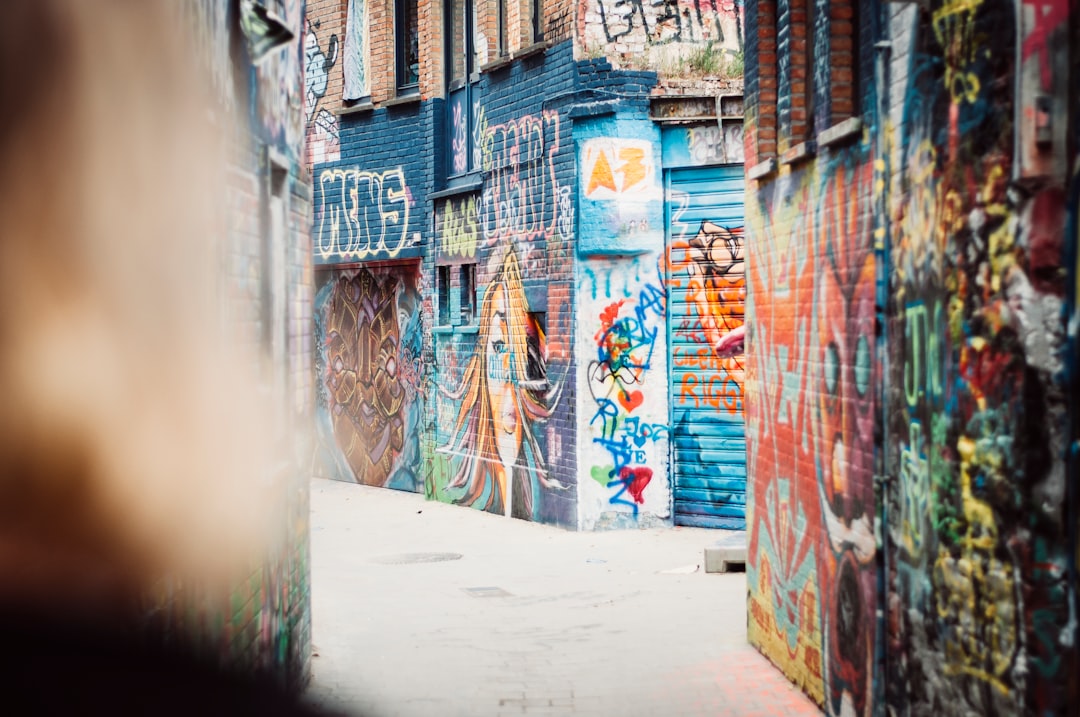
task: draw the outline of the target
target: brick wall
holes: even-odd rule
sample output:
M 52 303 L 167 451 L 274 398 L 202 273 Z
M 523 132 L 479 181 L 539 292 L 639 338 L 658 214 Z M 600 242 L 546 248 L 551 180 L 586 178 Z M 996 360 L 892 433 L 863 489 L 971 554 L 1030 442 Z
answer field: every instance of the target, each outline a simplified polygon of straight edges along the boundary
M 748 639 L 829 713 L 869 714 L 874 711 L 877 590 L 874 468 L 878 403 L 875 228 L 872 133 L 857 131 L 836 142 L 810 120 L 814 94 L 810 59 L 827 57 L 828 32 L 815 31 L 811 16 L 830 17 L 827 5 L 782 0 L 775 6 L 762 2 L 748 22 L 746 121 L 747 190 L 746 209 L 748 358 L 746 392 L 748 476 Z M 846 79 L 835 71 L 817 77 L 818 91 L 822 82 L 842 84 Z M 874 126 L 873 102 L 861 118 L 866 127 Z
M 485 73 L 475 90 L 475 136 L 480 186 L 434 201 L 434 238 L 425 264 L 423 290 L 426 315 L 433 318 L 426 350 L 430 400 L 424 437 L 432 463 L 425 487 L 428 497 L 569 527 L 575 525 L 574 425 L 575 399 L 570 362 L 572 255 L 572 206 L 568 195 L 574 164 L 566 112 L 544 106 L 573 88 L 575 79 L 569 42 L 543 53 Z M 439 265 L 449 274 L 449 324 L 439 325 Z M 505 413 L 515 439 L 500 447 L 492 429 Z M 474 266 L 475 286 L 471 296 L 463 296 L 461 279 L 464 266 Z M 472 318 L 461 316 L 461 303 L 471 299 L 476 310 Z M 544 87 L 543 93 L 521 93 L 521 87 Z
M 752 513 L 749 530 L 750 640 L 829 712 L 1066 713 L 1076 660 L 1074 612 L 1075 520 L 1065 486 L 1066 402 L 1064 252 L 1074 238 L 1064 230 L 1066 209 L 1063 135 L 1051 128 L 1062 117 L 1066 85 L 1053 68 L 1068 65 L 1064 23 L 1014 15 L 1007 3 L 854 6 L 818 2 L 813 13 L 813 56 L 829 48 L 830 66 L 815 61 L 813 125 L 805 136 L 817 144 L 798 146 L 799 38 L 797 6 L 779 3 L 777 58 L 771 52 L 768 13 L 757 13 L 748 41 L 747 101 L 748 217 L 750 358 L 747 405 Z M 775 59 L 779 76 L 779 162 L 768 164 L 772 139 L 759 125 L 771 110 L 765 80 Z M 1031 64 L 1037 55 L 1051 61 L 1037 74 Z M 974 34 L 984 39 L 977 53 L 965 41 Z
M 1065 122 L 1067 42 L 1063 5 L 1043 5 L 1040 21 L 1006 3 L 990 0 L 969 6 L 933 1 L 922 13 L 887 5 L 891 40 L 889 117 L 882 155 L 889 158 L 888 354 L 885 489 L 889 656 L 883 676 L 888 706 L 907 712 L 1068 714 L 1074 707 L 1076 663 L 1074 559 L 1066 536 L 1076 528 L 1067 497 L 1065 371 L 1075 371 L 1064 363 L 1065 251 L 1075 251 L 1075 234 L 1067 235 L 1063 136 L 1044 124 L 1043 142 L 1033 144 L 1040 101 L 1050 123 Z M 982 38 L 976 53 L 963 43 L 973 35 Z

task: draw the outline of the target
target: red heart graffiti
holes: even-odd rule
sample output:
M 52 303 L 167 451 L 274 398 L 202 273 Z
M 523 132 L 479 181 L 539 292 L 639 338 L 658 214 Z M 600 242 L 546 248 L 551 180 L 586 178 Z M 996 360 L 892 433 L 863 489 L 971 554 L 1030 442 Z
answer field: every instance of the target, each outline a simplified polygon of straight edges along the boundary
M 622 390 L 618 395 L 618 399 L 621 404 L 628 413 L 632 412 L 637 407 L 641 405 L 643 401 L 643 396 L 640 390 L 628 394 Z
M 637 504 L 644 504 L 643 491 L 650 482 L 653 475 L 652 469 L 644 466 L 634 467 L 624 466 L 620 472 L 620 479 L 627 486 L 627 490 Z

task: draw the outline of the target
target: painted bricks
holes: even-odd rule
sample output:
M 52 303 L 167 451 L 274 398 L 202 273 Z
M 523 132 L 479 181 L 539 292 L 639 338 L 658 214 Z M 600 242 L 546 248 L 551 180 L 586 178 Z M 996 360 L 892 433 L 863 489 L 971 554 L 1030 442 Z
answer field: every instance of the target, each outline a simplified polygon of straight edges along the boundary
M 783 155 L 778 167 L 761 165 L 747 198 L 751 253 L 749 413 L 754 523 L 750 536 L 750 639 L 831 713 L 911 712 L 1064 714 L 1068 710 L 1069 672 L 1076 659 L 1069 531 L 1076 518 L 1057 476 L 1065 475 L 1061 300 L 1061 233 L 1066 205 L 1062 174 L 1049 159 L 1060 141 L 1046 129 L 1042 154 L 1028 152 L 1032 126 L 1002 118 L 1030 116 L 1035 85 L 1051 95 L 1061 90 L 1053 74 L 1023 74 L 1032 56 L 1065 58 L 1061 31 L 1024 35 L 1033 27 L 1021 19 L 1019 32 L 1031 44 L 1014 43 L 1007 4 L 941 2 L 921 13 L 893 5 L 857 8 L 829 3 L 829 28 L 814 24 L 815 45 L 841 49 L 832 71 L 814 75 L 817 150 Z M 796 4 L 780 5 L 780 92 L 798 95 L 799 17 Z M 776 58 L 761 42 L 760 22 L 747 63 L 749 120 L 756 124 L 769 100 L 761 81 Z M 796 96 L 781 101 L 781 149 L 799 142 Z M 763 161 L 771 138 L 748 130 L 747 155 Z M 1002 37 L 970 55 L 959 38 L 981 32 Z M 856 110 L 862 126 L 822 136 L 820 122 L 835 127 Z M 824 81 L 840 90 L 824 98 L 818 91 Z M 1046 99 L 1042 107 L 1055 117 L 1058 99 Z M 858 87 L 850 108 L 844 94 Z
M 792 153 L 841 107 L 821 107 L 820 97 L 833 97 L 830 82 L 837 80 L 838 97 L 843 97 L 842 71 L 814 79 L 837 22 L 820 5 L 782 1 L 775 6 L 762 3 L 748 19 L 746 155 L 751 166 L 779 156 L 782 163 L 747 184 L 748 300 L 746 314 L 749 327 L 747 392 L 749 640 L 829 713 L 851 710 L 861 715 L 873 710 L 876 591 L 874 525 L 875 392 L 875 273 L 871 145 L 866 141 L 797 159 Z M 858 533 L 839 538 L 838 525 L 865 525 Z
M 914 712 L 932 703 L 952 705 L 955 712 L 1067 714 L 1076 662 L 1075 640 L 1068 601 L 1075 600 L 1076 583 L 1069 584 L 1067 536 L 1070 515 L 1065 492 L 1052 488 L 1064 474 L 1065 418 L 1060 347 L 1066 331 L 1061 321 L 1065 176 L 1048 161 L 1061 146 L 1050 132 L 1042 153 L 1025 152 L 1030 124 L 1002 120 L 1032 113 L 1033 92 L 1057 93 L 1053 72 L 1036 78 L 1029 63 L 1035 57 L 1065 59 L 1064 36 L 1048 10 L 1039 33 L 1024 18 L 1016 22 L 1007 4 L 987 1 L 963 9 L 952 3 L 932 3 L 925 18 L 895 12 L 888 26 L 896 31 L 888 69 L 897 85 L 889 95 L 891 115 L 903 123 L 890 126 L 892 192 L 889 198 L 891 261 L 888 316 L 891 411 L 887 429 L 891 438 L 886 455 L 889 557 L 887 640 L 900 657 L 886 663 L 886 700 Z M 982 54 L 957 53 L 956 38 L 982 32 Z M 948 67 L 940 77 L 926 74 L 926 65 L 936 61 Z M 987 291 L 975 291 L 969 277 L 985 275 Z M 996 308 L 1007 302 L 1015 308 L 1006 315 Z M 920 654 L 918 667 L 904 658 Z M 1057 99 L 1044 106 L 1053 115 Z
M 439 98 L 428 71 L 441 65 L 440 25 L 428 22 L 421 27 L 421 103 L 389 106 L 373 84 L 370 99 L 374 109 L 340 109 L 334 96 L 344 63 L 331 63 L 334 28 L 345 14 L 344 2 L 313 2 L 312 13 L 321 25 L 309 44 L 321 62 L 309 67 L 312 89 L 328 88 L 316 115 L 327 122 L 309 125 L 314 190 L 315 262 L 337 277 L 353 271 L 357 262 L 420 262 L 419 304 L 423 318 L 422 348 L 424 417 L 420 435 L 427 495 L 512 514 L 511 501 L 536 520 L 577 527 L 580 520 L 579 410 L 578 361 L 574 347 L 579 283 L 575 271 L 578 167 L 570 109 L 583 101 L 612 98 L 621 116 L 647 127 L 650 91 L 670 95 L 717 92 L 716 80 L 676 78 L 659 88 L 656 70 L 616 70 L 609 59 L 575 60 L 568 18 L 587 8 L 562 1 L 545 3 L 547 51 L 479 72 L 464 105 L 457 96 Z M 491 368 L 499 353 L 509 347 L 512 373 L 528 373 L 537 367 L 515 357 L 546 352 L 545 388 L 518 379 L 510 382 L 517 417 L 512 449 L 494 439 L 492 410 L 508 369 Z M 368 38 L 368 70 L 384 73 L 390 31 Z M 479 187 L 452 191 L 448 175 L 479 180 Z M 342 439 L 327 432 L 330 419 L 320 420 L 330 454 Z M 315 368 L 322 384 L 332 361 L 327 358 Z M 683 51 L 703 39 L 687 37 L 677 43 Z M 330 401 L 321 398 L 322 415 L 328 417 Z M 437 9 L 420 2 L 420 16 Z M 655 488 L 668 479 L 662 467 Z M 730 79 L 723 90 L 738 90 Z M 670 515 L 666 504 L 655 515 Z M 725 9 L 732 19 L 739 8 Z M 518 34 L 511 31 L 511 51 Z
M 559 199 L 573 165 L 568 163 L 569 123 L 558 109 L 543 110 L 543 100 L 573 86 L 570 45 L 564 43 L 542 55 L 484 75 L 476 89 L 479 134 L 475 143 L 483 185 L 476 192 L 437 201 L 433 250 L 426 265 L 428 276 L 435 277 L 435 256 L 450 256 L 445 217 L 448 204 L 467 201 L 479 208 L 472 256 L 463 257 L 476 263 L 478 334 L 468 334 L 468 327 L 432 333 L 432 385 L 449 389 L 466 388 L 466 359 L 470 366 L 483 366 L 488 347 L 476 337 L 490 339 L 491 306 L 512 296 L 519 307 L 508 314 L 504 330 L 510 343 L 533 334 L 529 316 L 541 316 L 546 323 L 547 383 L 558 395 L 556 411 L 539 392 L 536 418 L 525 423 L 521 451 L 527 470 L 514 469 L 514 481 L 541 481 L 554 486 L 512 496 L 518 506 L 529 505 L 532 519 L 570 526 L 574 512 L 573 437 L 574 393 L 566 371 L 571 357 L 566 336 L 573 319 L 569 299 L 570 273 L 568 235 L 560 214 L 573 208 Z M 427 495 L 444 500 L 460 500 L 498 512 L 507 511 L 507 502 L 493 493 L 494 455 L 477 464 L 470 476 L 446 471 L 461 470 L 453 445 L 483 445 L 483 423 L 473 429 L 457 427 L 471 400 L 469 393 L 459 409 L 442 394 L 433 398 L 435 419 L 429 443 L 434 471 L 429 477 Z M 522 86 L 545 87 L 545 93 L 529 97 L 520 92 Z M 451 485 L 459 474 L 466 483 L 465 493 Z M 513 205 L 514 197 L 527 198 L 529 204 Z M 434 280 L 428 277 L 427 284 L 435 294 Z

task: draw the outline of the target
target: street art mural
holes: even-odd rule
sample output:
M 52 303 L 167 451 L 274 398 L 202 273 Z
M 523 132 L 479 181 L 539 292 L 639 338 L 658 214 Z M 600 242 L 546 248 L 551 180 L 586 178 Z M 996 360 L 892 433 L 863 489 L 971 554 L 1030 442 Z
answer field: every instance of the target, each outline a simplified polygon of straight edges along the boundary
M 633 55 L 655 57 L 678 56 L 695 47 L 706 46 L 712 51 L 730 56 L 743 51 L 743 0 L 661 0 L 657 2 L 643 2 L 639 0 L 581 0 L 579 12 L 579 34 L 587 51 L 604 50 L 615 59 L 631 65 Z
M 663 243 L 663 212 L 662 193 L 657 172 L 656 141 L 648 127 L 643 138 L 598 137 L 582 140 L 578 148 L 580 221 L 577 235 L 579 256 L 617 255 L 654 249 Z
M 671 369 L 671 420 L 675 442 L 673 471 L 676 524 L 745 529 L 746 456 L 743 413 L 745 272 L 743 227 L 726 227 L 708 220 L 699 221 L 695 227 L 680 221 L 681 206 L 690 198 L 676 195 L 667 264 Z M 675 227 L 683 227 L 682 234 L 676 234 Z M 739 223 L 743 220 L 740 202 Z
M 907 85 L 902 117 L 904 133 L 896 137 L 900 182 L 893 202 L 888 317 L 890 375 L 886 500 L 888 564 L 887 636 L 890 659 L 885 683 L 887 703 L 914 714 L 1064 714 L 1067 684 L 1075 681 L 1075 626 L 1069 615 L 1076 586 L 1070 586 L 1066 497 L 1066 404 L 1064 380 L 1064 164 L 1054 159 L 1055 123 L 1064 124 L 1062 63 L 1067 8 L 1060 3 L 955 2 L 933 2 L 927 15 L 910 14 L 910 48 L 894 64 Z
M 330 33 L 321 46 L 318 32 L 321 26 L 319 21 L 305 21 L 307 28 L 304 37 L 305 87 L 305 110 L 311 166 L 338 161 L 340 157 L 339 119 L 328 106 L 329 102 L 325 100 L 327 94 L 330 74 L 338 60 L 339 50 L 338 35 Z
M 748 529 L 749 639 L 830 714 L 869 714 L 872 707 L 872 674 L 877 596 L 874 483 L 875 419 L 875 268 L 870 207 L 873 166 L 865 146 L 781 177 L 747 195 L 748 258 L 746 414 L 748 477 Z
M 577 296 L 581 323 L 577 342 L 579 394 L 582 398 L 577 427 L 583 439 L 583 464 L 579 466 L 579 508 L 582 529 L 610 528 L 641 524 L 664 524 L 670 516 L 670 487 L 668 479 L 668 442 L 666 302 L 662 273 L 663 254 L 655 252 L 627 259 L 595 259 L 580 264 Z
M 432 397 L 436 404 L 437 446 L 433 459 L 434 469 L 425 488 L 428 497 L 526 520 L 537 520 L 543 516 L 546 495 L 568 489 L 547 470 L 544 425 L 559 403 L 560 386 L 547 380 L 545 331 L 526 301 L 517 253 L 509 249 L 483 293 L 477 334 L 439 335 L 436 341 L 437 395 Z
M 330 478 L 410 491 L 420 490 L 420 461 L 419 430 L 421 411 L 421 331 L 417 265 L 323 271 L 316 299 L 317 370 L 320 380 L 318 396 L 320 453 L 319 468 Z
M 315 259 L 320 263 L 339 262 L 362 259 L 397 258 L 406 248 L 419 246 L 420 233 L 409 234 L 409 221 L 413 203 L 403 170 L 394 169 L 383 172 L 373 172 L 356 169 L 327 168 L 318 173 L 315 191 L 316 216 L 314 234 Z
M 568 468 L 574 460 L 571 362 L 574 312 L 571 297 L 573 277 L 572 257 L 576 207 L 569 168 L 574 158 L 564 114 L 514 90 L 523 72 L 548 73 L 550 67 L 572 68 L 572 48 L 566 44 L 527 65 L 513 64 L 505 81 L 489 79 L 446 97 L 447 172 L 476 172 L 483 182 L 478 188 L 434 201 L 431 245 L 440 298 L 432 300 L 441 317 L 432 334 L 428 394 L 433 404 L 429 411 L 431 470 L 424 478 L 427 497 L 526 520 L 576 527 L 576 477 Z
M 697 233 L 690 238 L 673 241 L 671 249 L 671 283 L 686 289 L 690 314 L 673 327 L 674 334 L 684 333 L 690 341 L 703 344 L 721 361 L 736 359 L 742 352 L 743 309 L 746 299 L 746 283 L 743 234 L 742 227 L 726 228 L 709 221 L 702 221 Z M 709 353 L 700 349 L 695 353 L 699 360 L 712 361 Z M 742 363 L 728 364 L 732 370 L 742 371 Z M 736 410 L 734 404 L 727 400 L 723 406 L 730 411 Z

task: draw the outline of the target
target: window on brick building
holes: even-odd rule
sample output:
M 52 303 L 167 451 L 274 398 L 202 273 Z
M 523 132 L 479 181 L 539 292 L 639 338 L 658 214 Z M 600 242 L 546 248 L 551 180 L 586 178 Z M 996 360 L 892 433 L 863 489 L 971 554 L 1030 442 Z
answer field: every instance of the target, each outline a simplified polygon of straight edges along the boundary
M 805 68 L 805 84 L 803 89 L 805 108 L 805 120 L 802 135 L 803 140 L 809 140 L 813 138 L 815 125 L 815 78 L 817 73 L 815 47 L 817 35 L 817 23 L 816 0 L 804 0 L 806 9 L 806 40 L 804 56 Z M 827 13 L 822 15 L 827 25 L 828 21 Z M 827 58 L 827 54 L 823 54 L 822 59 Z M 828 67 L 827 61 L 822 67 Z
M 462 325 L 471 325 L 475 323 L 477 317 L 476 306 L 476 263 L 461 264 L 459 285 L 460 297 L 460 316 Z
M 526 333 L 528 355 L 526 364 L 527 380 L 532 381 L 546 381 L 546 362 L 545 358 L 546 348 L 545 344 L 546 338 L 546 312 L 529 312 Z
M 347 102 L 357 101 L 369 96 L 367 69 L 367 0 L 348 0 L 345 31 L 343 70 L 343 99 Z M 318 66 L 313 70 L 309 65 L 308 74 L 319 71 Z M 322 64 L 332 64 L 329 57 Z
M 542 0 L 529 0 L 531 39 L 532 44 L 543 40 L 543 21 Z
M 756 25 L 756 31 L 748 35 L 749 42 L 756 46 L 748 82 L 748 89 L 756 99 L 756 108 L 751 138 L 758 162 L 763 163 L 776 158 L 778 150 L 778 124 L 777 119 L 778 101 L 778 48 L 777 25 L 777 0 L 759 0 L 756 4 L 756 15 L 753 19 Z
M 815 40 L 814 21 L 814 0 L 778 0 L 779 11 L 777 32 L 778 70 L 778 81 L 777 116 L 780 132 L 779 143 L 787 159 L 791 159 L 803 142 L 813 137 L 813 110 L 814 44 Z
M 478 49 L 476 44 L 478 21 L 473 0 L 447 0 L 445 18 L 444 41 L 447 96 L 446 130 L 447 134 L 447 175 L 451 177 L 459 176 L 478 169 L 474 139 L 475 104 L 479 96 L 478 87 Z
M 813 95 L 814 123 L 812 129 L 818 148 L 861 137 L 861 123 L 858 118 L 860 109 L 860 55 L 859 0 L 820 0 L 812 50 L 822 62 L 815 64 L 811 55 L 812 79 L 816 86 Z
M 754 146 L 757 161 L 747 172 L 751 178 L 765 176 L 775 168 L 774 158 L 783 163 L 794 163 L 814 155 L 816 149 L 860 136 L 861 124 L 858 119 L 860 104 L 860 0 L 758 0 L 755 15 L 748 18 L 755 26 L 747 37 L 753 52 L 746 87 L 755 97 L 754 120 L 750 146 Z
M 396 31 L 395 35 L 396 53 L 396 74 L 398 90 L 406 92 L 418 91 L 419 75 L 419 43 L 418 0 L 396 0 Z
M 860 14 L 859 9 L 859 0 L 847 0 L 843 2 L 837 2 L 833 8 L 828 36 L 830 64 L 830 85 L 828 109 L 830 124 L 834 125 L 845 120 L 859 115 L 860 92 L 859 31 Z
M 495 0 L 496 5 L 497 37 L 497 53 L 499 57 L 506 57 L 510 52 L 508 29 L 508 4 L 510 0 Z
M 450 325 L 450 266 L 437 266 L 436 277 L 437 318 L 438 316 L 437 325 L 442 326 L 446 326 Z

